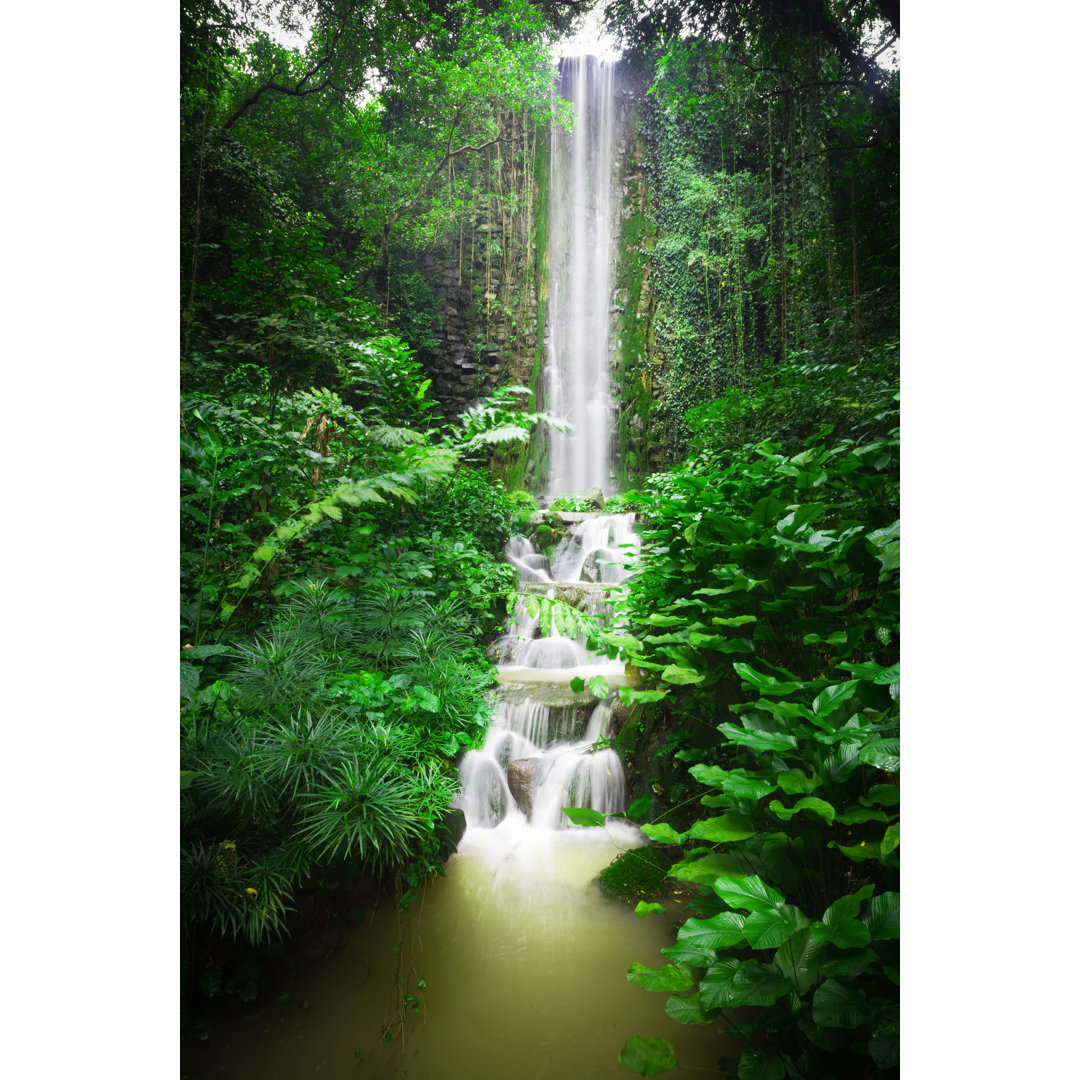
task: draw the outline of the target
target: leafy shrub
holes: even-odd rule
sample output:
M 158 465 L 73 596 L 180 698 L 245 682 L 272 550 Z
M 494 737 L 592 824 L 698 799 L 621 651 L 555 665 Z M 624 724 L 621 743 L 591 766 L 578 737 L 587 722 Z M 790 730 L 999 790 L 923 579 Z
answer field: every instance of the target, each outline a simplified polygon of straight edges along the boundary
M 857 363 L 849 355 L 833 355 L 825 347 L 791 353 L 787 363 L 749 392 L 732 386 L 721 397 L 687 411 L 686 422 L 694 434 L 690 442 L 691 454 L 727 454 L 766 441 L 778 444 L 781 451 L 794 455 L 809 436 L 823 429 L 875 436 L 886 435 L 892 414 L 889 408 L 898 376 L 899 342 L 888 342 L 868 350 Z
M 716 1022 L 728 1009 L 756 1005 L 756 1014 L 737 1025 L 739 1034 L 762 1033 L 740 1061 L 739 1075 L 807 1077 L 892 1071 L 898 1063 L 899 686 L 899 578 L 898 465 L 895 408 L 875 419 L 887 432 L 864 440 L 811 441 L 805 451 L 789 456 L 767 443 L 721 467 L 707 454 L 684 469 L 653 479 L 644 552 L 621 612 L 632 632 L 610 638 L 639 670 L 652 673 L 653 689 L 621 689 L 623 700 L 663 700 L 673 727 L 672 748 L 686 769 L 687 793 L 698 809 L 685 828 L 661 822 L 641 826 L 648 837 L 679 855 L 670 875 L 700 886 L 695 917 L 682 924 L 677 943 L 662 950 L 670 963 L 631 981 L 673 992 L 667 1012 L 682 1023 Z
M 603 510 L 605 514 L 620 514 L 630 512 L 640 512 L 645 508 L 648 502 L 647 498 L 636 490 L 630 490 L 620 495 L 614 496 L 605 502 Z
M 583 495 L 563 495 L 553 501 L 549 509 L 556 512 L 591 512 L 601 509 L 600 505 L 593 498 Z
M 519 502 L 516 497 L 506 492 L 501 482 L 481 470 L 465 468 L 445 480 L 430 486 L 421 502 L 409 508 L 407 521 L 410 531 L 419 534 L 431 534 L 437 532 L 446 537 L 467 538 L 472 546 L 493 556 L 501 558 Z

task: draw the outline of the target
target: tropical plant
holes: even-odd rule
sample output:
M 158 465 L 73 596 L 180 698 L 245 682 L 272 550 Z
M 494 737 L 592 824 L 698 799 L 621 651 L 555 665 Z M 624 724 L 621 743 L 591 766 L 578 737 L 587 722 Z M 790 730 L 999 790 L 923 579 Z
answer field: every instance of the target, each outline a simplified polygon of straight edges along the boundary
M 860 440 L 813 437 L 804 451 L 788 456 L 768 444 L 725 456 L 724 466 L 707 452 L 683 469 L 651 478 L 642 557 L 621 604 L 622 630 L 605 635 L 610 646 L 652 679 L 651 687 L 620 689 L 624 701 L 660 701 L 670 720 L 669 752 L 683 765 L 681 801 L 641 828 L 650 839 L 676 853 L 670 876 L 700 886 L 694 917 L 685 921 L 661 968 L 635 964 L 626 977 L 643 987 L 671 992 L 668 1014 L 683 1023 L 721 1023 L 755 1043 L 738 1063 L 739 1076 L 809 1077 L 854 1074 L 865 1067 L 888 1076 L 898 1063 L 898 950 L 899 740 L 897 445 L 894 403 L 890 401 Z M 665 1040 L 634 1039 L 624 1049 L 623 1064 L 644 1076 L 675 1066 L 674 1050 Z M 729 1014 L 741 1005 L 758 1007 L 750 1019 Z

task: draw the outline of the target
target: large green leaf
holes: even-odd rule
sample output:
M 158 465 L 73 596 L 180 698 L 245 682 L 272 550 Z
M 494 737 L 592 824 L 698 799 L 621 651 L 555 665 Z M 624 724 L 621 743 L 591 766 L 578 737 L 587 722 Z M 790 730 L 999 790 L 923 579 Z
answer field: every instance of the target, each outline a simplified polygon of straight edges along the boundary
M 739 1059 L 738 1072 L 738 1080 L 784 1080 L 787 1073 L 784 1063 L 780 1057 L 770 1057 L 761 1049 L 751 1049 L 743 1052 Z
M 742 962 L 734 975 L 731 985 L 732 998 L 731 1005 L 736 1006 L 749 1005 L 764 1006 L 770 1005 L 795 988 L 777 965 L 771 963 L 761 964 L 753 960 Z
M 816 696 L 812 704 L 813 710 L 819 717 L 826 717 L 836 710 L 844 702 L 853 696 L 858 687 L 858 680 L 854 679 L 844 683 L 827 686 Z
M 888 1004 L 881 1007 L 881 1014 L 874 1025 L 873 1034 L 868 1043 L 868 1050 L 876 1065 L 882 1069 L 897 1067 L 900 1061 L 900 1010 L 897 1004 Z
M 731 813 L 694 822 L 686 836 L 690 838 L 704 840 L 712 843 L 733 842 L 746 839 L 754 834 L 756 830 L 749 818 L 739 814 Z
M 812 936 L 808 926 L 794 932 L 777 950 L 772 960 L 793 984 L 799 994 L 804 993 L 814 985 L 822 977 L 810 966 L 823 948 L 822 943 Z
M 619 1055 L 618 1064 L 629 1071 L 644 1077 L 653 1077 L 676 1067 L 678 1063 L 674 1048 L 669 1041 L 659 1038 L 644 1039 L 634 1035 L 625 1043 Z
M 734 856 L 721 852 L 710 852 L 701 858 L 694 860 L 689 859 L 675 863 L 668 871 L 669 876 L 681 881 L 707 885 L 711 885 L 716 878 L 721 877 L 733 878 L 741 875 L 742 863 Z
M 747 917 L 732 911 L 726 911 L 703 920 L 690 918 L 679 928 L 678 937 L 679 942 L 687 942 L 704 949 L 729 948 L 740 944 L 744 937 L 743 927 Z
M 767 751 L 786 752 L 795 748 L 797 744 L 795 736 L 783 733 L 758 730 L 750 730 L 728 722 L 718 725 L 718 729 L 728 736 L 730 741 L 744 745 L 758 751 Z
M 563 811 L 573 824 L 580 826 L 604 826 L 606 819 L 604 814 L 591 808 L 570 808 L 564 807 Z
M 814 813 L 828 824 L 832 825 L 835 815 L 835 808 L 829 803 L 819 798 L 810 796 L 800 799 L 794 807 L 786 808 L 777 800 L 770 801 L 769 808 L 777 817 L 784 821 L 789 821 L 793 815 L 806 811 Z
M 596 697 L 600 699 L 606 698 L 609 693 L 609 688 L 607 680 L 603 675 L 597 675 L 589 678 L 587 685 L 590 692 Z
M 892 738 L 890 739 L 882 739 L 868 744 L 859 751 L 859 759 L 865 763 L 889 772 L 896 772 L 900 766 L 900 750 L 899 739 Z
M 626 975 L 627 980 L 647 990 L 669 992 L 689 989 L 694 983 L 693 978 L 683 966 L 667 965 L 657 968 L 649 967 L 637 962 L 633 962 Z
M 842 662 L 837 665 L 840 669 L 848 670 L 860 678 L 878 685 L 887 685 L 899 682 L 899 663 L 888 667 L 883 667 L 876 663 L 858 663 Z
M 677 685 L 694 684 L 702 682 L 706 678 L 705 673 L 674 664 L 669 664 L 661 674 L 661 680 Z
M 198 409 L 193 410 L 197 423 L 198 434 L 204 450 L 209 457 L 216 459 L 222 455 L 224 448 L 221 437 L 213 427 L 203 418 Z
M 868 807 L 873 805 L 888 806 L 898 805 L 900 801 L 900 786 L 895 784 L 878 784 L 870 788 L 866 795 L 859 797 L 859 802 Z
M 734 1000 L 733 980 L 742 961 L 730 958 L 721 960 L 708 968 L 699 985 L 699 995 L 701 1003 L 707 1009 L 730 1007 Z
M 874 889 L 874 884 L 867 884 L 854 893 L 843 896 L 832 903 L 826 910 L 821 921 L 827 926 L 838 926 L 843 920 L 856 918 L 862 903 L 873 895 Z
M 748 664 L 740 662 L 733 663 L 733 668 L 743 679 L 760 692 L 782 696 L 803 688 L 804 683 L 793 681 L 780 681 L 771 676 L 758 672 Z
M 780 773 L 777 777 L 777 783 L 786 794 L 798 794 L 811 792 L 820 785 L 821 781 L 817 779 L 808 777 L 802 769 L 796 768 Z
M 812 1007 L 813 1022 L 822 1027 L 838 1027 L 848 1029 L 854 1029 L 872 1019 L 878 1011 L 878 1006 L 866 998 L 865 992 L 860 989 L 847 986 L 832 978 L 827 978 L 815 992 Z
M 767 698 L 761 698 L 753 703 L 753 707 L 758 710 L 770 713 L 785 720 L 802 719 L 809 719 L 820 727 L 832 731 L 831 725 L 825 725 L 817 715 L 813 713 L 804 705 L 798 702 L 790 701 L 774 701 Z
M 197 692 L 200 676 L 199 669 L 191 664 L 180 662 L 180 700 L 190 699 Z
M 684 625 L 687 621 L 686 617 L 681 615 L 666 615 L 659 613 L 651 613 L 646 621 L 649 625 L 662 626 Z
M 898 892 L 887 892 L 872 898 L 867 905 L 861 919 L 870 931 L 873 940 L 898 939 L 900 935 L 900 900 Z
M 812 924 L 811 931 L 817 940 L 834 944 L 839 948 L 863 948 L 868 945 L 871 939 L 870 933 L 864 923 L 854 918 L 845 918 L 828 927 L 823 921 Z
M 225 655 L 233 652 L 233 648 L 223 645 L 209 644 L 207 645 L 194 646 L 182 649 L 182 659 L 186 661 L 197 659 L 203 659 L 209 656 L 218 655 Z
M 768 885 L 756 874 L 735 879 L 725 876 L 718 877 L 712 884 L 713 891 L 734 909 L 743 908 L 753 912 L 766 912 L 780 908 L 785 902 L 782 896 Z
M 642 832 L 653 841 L 665 844 L 678 844 L 682 842 L 683 834 L 677 833 L 668 823 L 658 823 L 656 824 L 645 824 L 640 827 Z
M 878 962 L 879 958 L 874 950 L 869 948 L 856 949 L 850 948 L 841 948 L 828 943 L 818 943 L 821 953 L 811 960 L 812 969 L 821 976 L 859 976 L 872 964 Z
M 639 689 L 623 685 L 619 687 L 618 693 L 621 701 L 625 704 L 639 703 L 651 703 L 661 700 L 669 694 L 669 688 L 649 690 Z
M 603 632 L 599 636 L 600 640 L 607 644 L 612 645 L 621 650 L 632 652 L 640 652 L 643 647 L 642 642 L 637 638 L 628 634 L 620 633 Z
M 665 1010 L 670 1017 L 680 1023 L 684 1024 L 704 1022 L 707 1018 L 701 1004 L 699 994 L 696 993 L 685 997 L 672 995 L 666 1003 Z
M 723 781 L 730 775 L 729 771 L 715 766 L 696 764 L 689 768 L 689 774 L 702 783 L 716 787 L 720 787 Z
M 861 862 L 873 859 L 881 861 L 880 844 L 876 841 L 861 841 L 857 844 L 843 846 L 835 841 L 829 841 L 828 846 L 836 849 L 855 862 Z
M 779 908 L 754 912 L 747 917 L 744 927 L 744 934 L 749 945 L 756 949 L 777 948 L 799 929 L 800 914 L 797 908 L 789 905 L 784 905 Z
M 749 774 L 745 769 L 733 770 L 723 782 L 722 786 L 725 793 L 735 798 L 748 798 L 756 800 L 776 790 L 777 784 L 758 775 Z
M 665 909 L 662 904 L 650 902 L 639 901 L 635 908 L 635 916 L 639 918 L 655 913 L 663 913 Z
M 900 842 L 900 829 L 899 822 L 888 827 L 881 841 L 881 853 L 883 858 L 898 847 Z

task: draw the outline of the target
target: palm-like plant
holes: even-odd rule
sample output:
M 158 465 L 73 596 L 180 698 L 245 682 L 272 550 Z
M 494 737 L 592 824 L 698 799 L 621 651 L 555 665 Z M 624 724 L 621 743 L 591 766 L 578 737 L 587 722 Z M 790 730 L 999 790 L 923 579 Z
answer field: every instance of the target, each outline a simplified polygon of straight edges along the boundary
M 297 638 L 309 641 L 318 651 L 331 660 L 339 659 L 356 636 L 355 613 L 350 596 L 346 590 L 330 583 L 326 577 L 306 581 L 296 588 L 283 614 L 276 620 L 287 633 L 292 632 Z
M 384 866 L 403 861 L 409 854 L 410 845 L 423 838 L 430 825 L 423 813 L 424 793 L 414 778 L 387 761 L 355 761 L 342 765 L 332 783 L 308 794 L 304 800 L 304 819 L 297 833 L 321 862 L 354 855 L 369 865 Z
M 314 719 L 309 711 L 299 712 L 288 720 L 271 721 L 260 726 L 252 738 L 253 757 L 259 772 L 266 782 L 287 799 L 294 800 L 302 794 L 330 781 L 339 767 L 351 758 L 356 739 L 352 738 L 354 725 L 341 724 L 328 709 Z
M 315 643 L 309 636 L 299 633 L 296 627 L 277 623 L 267 635 L 258 635 L 250 641 L 236 646 L 237 664 L 230 676 L 230 682 L 237 688 L 242 708 L 269 712 L 292 707 L 295 702 L 314 696 L 324 686 L 327 666 Z

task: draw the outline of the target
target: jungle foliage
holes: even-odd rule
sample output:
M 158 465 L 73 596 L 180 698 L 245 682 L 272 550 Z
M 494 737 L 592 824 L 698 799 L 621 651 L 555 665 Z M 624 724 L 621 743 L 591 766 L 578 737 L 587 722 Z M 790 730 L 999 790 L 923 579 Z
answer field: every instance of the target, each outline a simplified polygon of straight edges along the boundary
M 733 2 L 671 5 L 660 0 L 613 0 L 606 14 L 650 88 L 641 111 L 654 233 L 646 261 L 652 286 L 650 377 L 659 391 L 649 422 L 659 427 L 670 466 L 625 496 L 643 518 L 643 549 L 621 606 L 622 631 L 601 636 L 645 681 L 619 694 L 652 710 L 647 729 L 637 712 L 615 743 L 629 755 L 646 736 L 666 739 L 658 754 L 650 749 L 629 814 L 672 863 L 669 877 L 699 890 L 693 909 L 659 964 L 643 956 L 626 974 L 636 986 L 669 994 L 667 1013 L 681 1023 L 716 1025 L 747 1042 L 739 1061 L 721 1062 L 726 1074 L 745 1080 L 896 1076 L 899 1064 L 899 787 L 898 72 L 874 63 L 899 33 L 898 6 Z M 655 1077 L 679 1065 L 673 1045 L 644 1031 L 626 1043 L 620 1061 L 630 1072 Z M 604 814 L 568 810 L 575 824 L 603 824 Z
M 754 1044 L 732 1068 L 741 1077 L 892 1076 L 899 1060 L 899 557 L 897 408 L 894 395 L 845 439 L 823 430 L 794 456 L 767 442 L 734 455 L 705 451 L 676 470 L 650 478 L 643 555 L 622 608 L 629 631 L 608 636 L 630 663 L 650 677 L 651 689 L 622 689 L 626 701 L 660 701 L 669 721 L 666 753 L 674 760 L 669 809 L 641 827 L 650 839 L 675 853 L 671 877 L 700 886 L 693 917 L 684 922 L 661 967 L 635 964 L 627 978 L 647 989 L 668 991 L 668 1014 L 682 1023 L 720 1023 Z M 636 1039 L 623 1056 L 627 1067 L 649 1077 L 675 1065 L 674 1050 L 664 1040 Z M 757 1006 L 749 1020 L 731 1016 L 741 1006 Z
M 629 49 L 627 64 L 641 72 L 648 89 L 641 107 L 641 131 L 647 144 L 648 203 L 656 234 L 646 261 L 653 299 L 647 379 L 657 387 L 650 420 L 671 464 L 681 461 L 691 448 L 690 414 L 725 398 L 724 410 L 764 386 L 793 380 L 806 364 L 881 367 L 898 340 L 899 166 L 899 71 L 874 62 L 898 37 L 875 6 L 744 2 L 674 5 L 654 0 L 619 0 L 607 5 L 608 24 Z M 785 438 L 793 451 L 809 433 L 788 430 L 789 409 L 780 400 L 758 403 L 770 416 L 755 416 L 748 438 Z M 895 365 L 884 377 L 895 382 Z
M 422 359 L 437 332 L 430 287 L 415 258 L 461 225 L 501 173 L 469 165 L 524 123 L 544 137 L 552 72 L 546 43 L 582 3 L 307 0 L 185 0 L 181 7 L 181 901 L 186 999 L 257 992 L 244 964 L 283 935 L 303 892 L 352 869 L 395 882 L 403 902 L 449 851 L 456 756 L 483 739 L 491 670 L 482 653 L 511 601 L 516 576 L 500 555 L 516 519 L 536 506 L 491 478 L 490 448 L 524 441 L 545 418 L 525 387 L 503 386 L 452 420 L 433 397 Z M 531 597 L 539 619 L 599 638 L 647 678 L 623 699 L 655 705 L 668 736 L 652 780 L 669 804 L 642 827 L 658 848 L 650 869 L 699 887 L 695 910 L 657 968 L 635 962 L 629 980 L 671 994 L 667 1012 L 680 1022 L 733 1025 L 731 1010 L 756 1007 L 736 1028 L 754 1044 L 731 1069 L 741 1080 L 895 1075 L 898 1050 L 899 536 L 897 395 L 899 74 L 873 62 L 900 28 L 891 4 L 612 1 L 607 15 L 651 89 L 639 105 L 648 184 L 643 272 L 652 290 L 644 391 L 670 467 L 607 504 L 643 516 L 645 549 L 622 605 L 620 633 L 579 625 L 575 608 Z M 648 1077 L 678 1064 L 664 1040 L 631 1038 L 622 1063 Z M 306 46 L 287 48 L 275 31 L 311 27 Z
M 267 950 L 285 934 L 302 894 L 357 872 L 393 885 L 403 904 L 454 847 L 448 809 L 456 789 L 456 758 L 484 736 L 492 671 L 482 647 L 501 622 L 516 576 L 500 556 L 519 506 L 485 468 L 492 447 L 525 442 L 544 415 L 524 408 L 530 391 L 504 384 L 454 418 L 443 416 L 419 357 L 434 333 L 430 289 L 415 268 L 418 255 L 457 224 L 484 191 L 459 180 L 478 151 L 503 141 L 506 108 L 548 124 L 552 76 L 547 37 L 574 5 L 390 0 L 370 5 L 347 0 L 186 0 L 181 6 L 181 502 L 181 906 L 185 1003 L 229 993 L 253 997 L 252 950 Z M 282 32 L 301 33 L 295 48 L 282 43 Z

